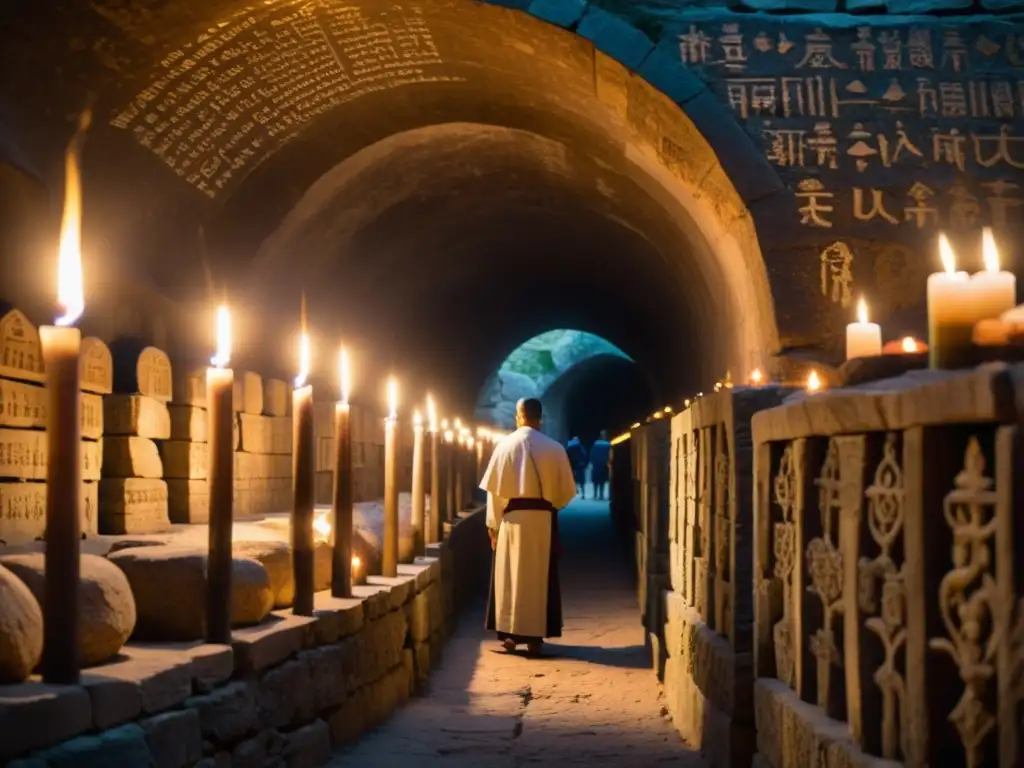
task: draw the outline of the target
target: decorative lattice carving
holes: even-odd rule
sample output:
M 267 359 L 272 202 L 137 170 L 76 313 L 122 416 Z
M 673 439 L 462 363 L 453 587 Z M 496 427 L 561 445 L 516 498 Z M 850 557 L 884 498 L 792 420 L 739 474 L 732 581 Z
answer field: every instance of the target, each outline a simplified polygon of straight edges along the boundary
M 873 559 L 861 558 L 858 564 L 859 587 L 858 602 L 861 611 L 869 615 L 864 626 L 877 636 L 883 647 L 884 660 L 872 676 L 882 695 L 882 756 L 891 760 L 907 754 L 905 727 L 905 682 L 902 672 L 906 638 L 905 617 L 905 587 L 903 565 L 893 561 L 893 548 L 902 535 L 904 524 L 904 488 L 902 470 L 897 459 L 896 435 L 890 432 L 885 439 L 882 458 L 875 472 L 873 484 L 864 492 L 868 502 L 867 521 L 869 533 L 880 551 Z M 877 592 L 880 581 L 881 585 L 881 603 L 879 607 Z
M 784 450 L 774 484 L 775 502 L 780 511 L 780 521 L 774 524 L 773 535 L 774 576 L 783 583 L 783 618 L 773 626 L 777 674 L 779 679 L 792 687 L 795 683 L 795 666 L 792 611 L 792 576 L 796 557 L 795 527 L 793 515 L 793 507 L 795 502 L 796 476 L 793 461 L 793 445 L 789 443 Z
M 961 739 L 968 768 L 976 768 L 983 763 L 983 744 L 996 725 L 996 718 L 987 708 L 986 700 L 991 679 L 995 673 L 994 660 L 999 641 L 1004 631 L 1000 612 L 994 609 L 997 596 L 991 541 L 996 531 L 994 481 L 985 476 L 985 458 L 977 438 L 972 437 L 967 445 L 963 469 L 955 478 L 955 488 L 944 498 L 944 517 L 953 535 L 952 557 L 953 567 L 941 580 L 938 591 L 939 607 L 948 637 L 930 639 L 929 645 L 933 649 L 947 653 L 955 663 L 964 686 L 963 693 L 949 716 Z
M 808 592 L 817 595 L 822 605 L 822 625 L 810 639 L 810 648 L 817 660 L 818 705 L 826 708 L 829 698 L 830 665 L 841 665 L 833 627 L 833 618 L 842 612 L 843 580 L 842 558 L 835 541 L 841 504 L 841 471 L 838 442 L 833 438 L 829 443 L 826 457 L 819 478 L 814 481 L 819 489 L 819 507 L 822 535 L 813 539 L 808 543 L 806 555 L 810 581 Z

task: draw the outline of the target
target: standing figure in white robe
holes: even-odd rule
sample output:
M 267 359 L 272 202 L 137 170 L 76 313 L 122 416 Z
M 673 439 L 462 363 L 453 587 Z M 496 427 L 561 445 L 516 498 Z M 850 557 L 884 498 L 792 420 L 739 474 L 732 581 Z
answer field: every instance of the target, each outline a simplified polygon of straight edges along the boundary
M 544 638 L 559 637 L 563 628 L 557 557 L 559 553 L 557 512 L 575 498 L 577 490 L 568 456 L 563 445 L 540 432 L 542 410 L 540 400 L 527 399 L 517 402 L 516 418 L 517 430 L 496 445 L 479 487 L 487 492 L 487 525 L 494 554 L 491 590 L 487 614 L 487 629 L 495 632 L 506 651 L 514 651 L 517 645 L 525 644 L 530 654 L 537 654 Z

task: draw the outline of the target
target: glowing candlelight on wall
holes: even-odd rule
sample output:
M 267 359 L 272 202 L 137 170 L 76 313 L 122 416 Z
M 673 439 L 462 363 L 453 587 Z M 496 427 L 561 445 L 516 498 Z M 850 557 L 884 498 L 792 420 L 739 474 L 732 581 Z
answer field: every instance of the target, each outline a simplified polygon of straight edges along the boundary
M 817 371 L 812 369 L 810 373 L 806 385 L 807 392 L 816 392 L 820 390 L 822 386 L 822 384 Z
M 332 596 L 342 598 L 351 597 L 352 571 L 348 566 L 351 556 L 353 511 L 351 421 L 349 400 L 351 391 L 351 373 L 348 352 L 341 346 L 338 359 L 340 399 L 335 408 L 334 433 L 334 471 L 332 497 L 335 536 L 332 552 Z
M 876 323 L 868 322 L 868 312 L 866 302 L 862 296 L 858 301 L 857 314 L 857 322 L 848 324 L 846 328 L 846 359 L 877 356 L 882 353 L 882 346 L 881 327 Z
M 397 430 L 398 382 L 392 375 L 387 382 L 388 417 L 385 422 L 384 508 L 384 526 L 382 560 L 382 575 L 386 577 L 397 577 L 398 551 L 398 438 Z
M 761 386 L 763 379 L 763 375 L 759 368 L 755 368 L 751 373 L 749 378 L 752 386 Z
M 233 372 L 228 366 L 232 349 L 231 317 L 227 305 L 219 305 L 215 314 L 216 350 L 206 373 L 208 432 L 208 488 L 209 510 L 207 588 L 207 640 L 216 643 L 229 643 L 231 638 L 232 543 L 234 479 L 234 445 Z
M 417 408 L 413 415 L 413 430 L 414 436 L 412 466 L 411 493 L 413 541 L 413 555 L 420 555 L 424 554 L 425 536 L 425 520 L 424 435 L 423 420 L 420 412 Z
M 913 337 L 907 336 L 902 339 L 902 352 L 909 354 L 914 354 L 918 352 L 918 343 Z
M 79 368 L 82 332 L 72 326 L 85 310 L 80 241 L 81 211 L 80 149 L 91 120 L 91 109 L 82 114 L 65 156 L 65 197 L 58 254 L 57 301 L 63 313 L 53 325 L 40 327 L 40 342 L 46 372 L 47 424 L 47 484 L 46 491 L 43 617 L 43 652 L 41 664 L 44 683 L 75 684 L 80 678 L 79 611 L 81 509 L 81 440 Z
M 426 398 L 427 418 L 427 425 L 428 431 L 435 433 L 438 429 L 437 413 L 435 403 L 432 395 L 428 394 Z
M 428 394 L 426 399 L 428 420 L 428 430 L 430 434 L 430 491 L 429 522 L 426 533 L 426 543 L 435 543 L 441 540 L 441 520 L 443 497 L 441 485 L 440 455 L 437 412 L 435 402 L 432 395 Z

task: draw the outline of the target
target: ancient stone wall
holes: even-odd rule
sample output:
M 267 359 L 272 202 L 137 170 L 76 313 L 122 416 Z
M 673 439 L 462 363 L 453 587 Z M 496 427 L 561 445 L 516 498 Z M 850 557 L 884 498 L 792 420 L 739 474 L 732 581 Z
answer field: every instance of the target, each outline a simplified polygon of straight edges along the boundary
M 198 642 L 128 643 L 114 661 L 86 670 L 79 686 L 47 686 L 32 681 L 3 688 L 0 716 L 0 761 L 11 760 L 10 768 L 66 765 L 69 760 L 95 765 L 158 765 L 172 768 L 282 764 L 311 767 L 326 762 L 333 748 L 347 743 L 384 720 L 422 684 L 438 658 L 457 611 L 456 583 L 485 583 L 485 575 L 465 570 L 479 559 L 470 550 L 486 551 L 481 513 L 464 516 L 447 542 L 429 547 L 427 556 L 400 567 L 397 579 L 371 577 L 367 585 L 354 587 L 355 598 L 341 601 L 319 592 L 313 618 L 296 617 L 288 610 L 274 612 L 268 621 L 235 630 L 231 647 Z

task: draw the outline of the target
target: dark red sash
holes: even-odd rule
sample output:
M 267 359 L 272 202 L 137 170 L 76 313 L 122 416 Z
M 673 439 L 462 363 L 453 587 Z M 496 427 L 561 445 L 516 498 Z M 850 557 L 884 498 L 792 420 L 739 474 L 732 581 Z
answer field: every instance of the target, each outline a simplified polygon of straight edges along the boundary
M 543 498 L 536 498 L 520 497 L 510 499 L 507 504 L 504 511 L 505 513 L 525 510 L 545 510 L 551 513 L 552 517 L 552 541 L 551 545 L 554 551 L 560 556 L 564 554 L 558 533 L 557 516 L 558 511 L 551 502 Z

